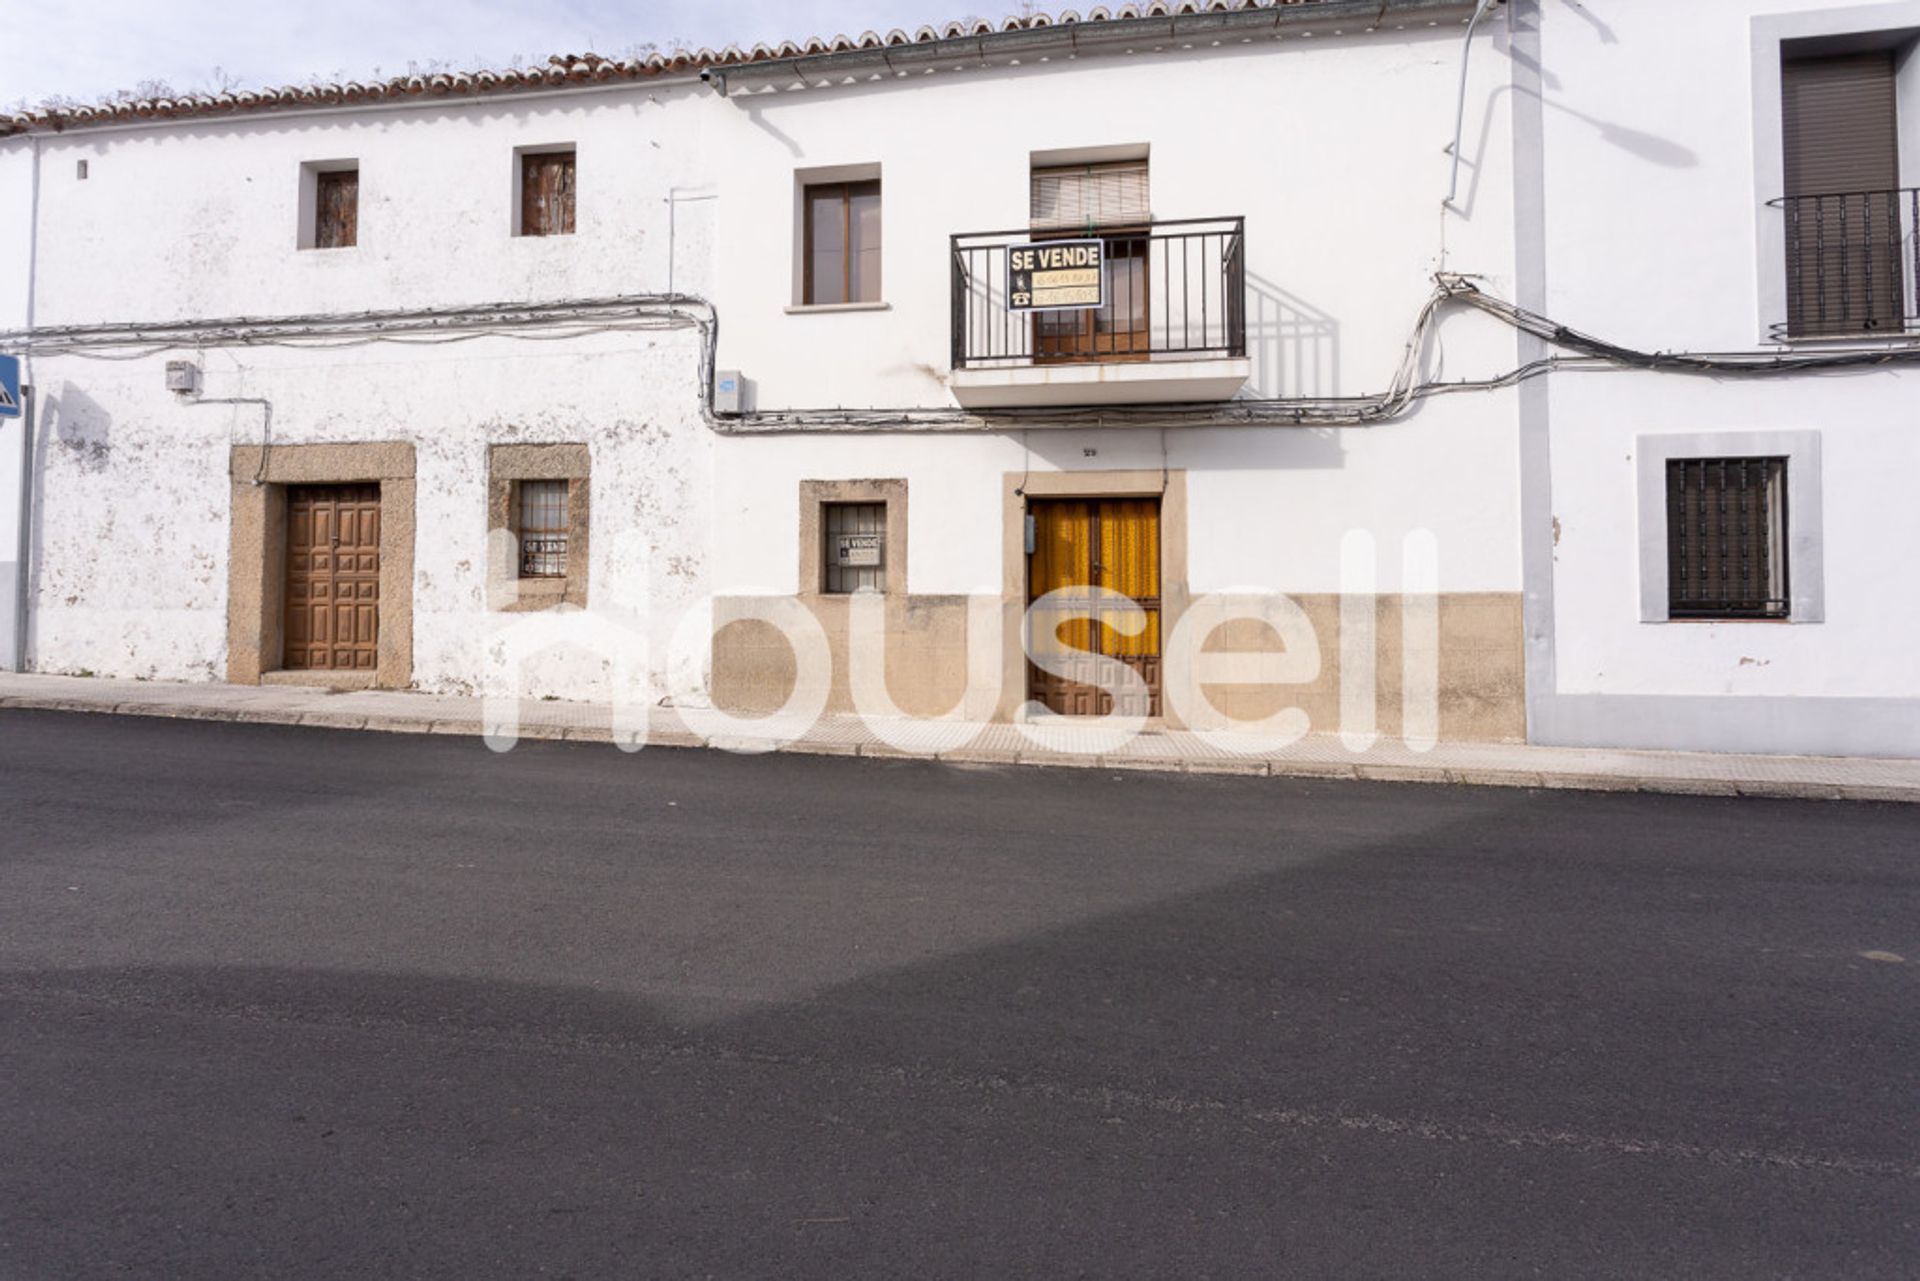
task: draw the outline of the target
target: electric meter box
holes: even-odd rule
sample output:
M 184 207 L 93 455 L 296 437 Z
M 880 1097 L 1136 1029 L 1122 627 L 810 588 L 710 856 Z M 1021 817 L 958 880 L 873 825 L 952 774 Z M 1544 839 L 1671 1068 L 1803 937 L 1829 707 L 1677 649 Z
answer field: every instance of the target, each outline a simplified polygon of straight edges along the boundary
M 722 370 L 715 373 L 714 402 L 714 412 L 725 415 L 738 415 L 743 412 L 744 390 L 745 380 L 738 370 Z

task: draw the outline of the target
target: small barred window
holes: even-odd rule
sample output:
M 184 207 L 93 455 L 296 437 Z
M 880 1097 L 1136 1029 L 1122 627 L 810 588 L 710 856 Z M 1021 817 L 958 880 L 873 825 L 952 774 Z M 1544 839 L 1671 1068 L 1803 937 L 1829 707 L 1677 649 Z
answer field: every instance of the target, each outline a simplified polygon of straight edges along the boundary
M 563 577 L 567 574 L 569 520 L 569 482 L 565 480 L 525 480 L 518 483 L 520 566 L 520 578 Z
M 1669 613 L 1674 619 L 1785 619 L 1789 614 L 1787 523 L 1787 459 L 1773 458 L 1672 459 L 1667 462 Z

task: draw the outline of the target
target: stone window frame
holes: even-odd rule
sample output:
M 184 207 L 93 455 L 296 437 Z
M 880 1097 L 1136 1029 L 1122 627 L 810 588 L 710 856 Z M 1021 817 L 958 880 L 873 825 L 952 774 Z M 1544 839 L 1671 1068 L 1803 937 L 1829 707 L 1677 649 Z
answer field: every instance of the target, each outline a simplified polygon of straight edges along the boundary
M 1639 562 L 1639 610 L 1642 623 L 1684 626 L 1731 624 L 1799 625 L 1824 623 L 1824 544 L 1822 507 L 1821 434 L 1817 431 L 1733 431 L 1643 434 L 1635 442 Z M 1786 503 L 1789 611 L 1786 618 L 1749 619 L 1735 618 L 1697 619 L 1671 617 L 1666 466 L 1671 459 L 1777 457 L 1787 459 Z
M 863 479 L 834 481 L 804 480 L 799 483 L 799 596 L 845 600 L 845 593 L 827 593 L 825 587 L 824 510 L 828 505 L 846 503 L 883 504 L 886 508 L 882 596 L 903 598 L 907 595 L 908 483 L 905 479 Z
M 791 271 L 791 304 L 785 309 L 788 314 L 832 313 L 889 310 L 891 305 L 886 300 L 885 291 L 887 286 L 885 212 L 885 181 L 880 162 L 857 163 L 799 168 L 793 171 L 793 195 Z M 873 181 L 880 184 L 882 204 L 882 242 L 881 297 L 872 301 L 817 304 L 808 301 L 807 280 L 807 261 L 810 254 L 806 224 L 807 192 L 810 187 L 854 184 Z
M 584 608 L 588 605 L 591 511 L 591 450 L 586 443 L 491 444 L 488 449 L 487 531 L 489 552 L 487 593 L 489 608 L 501 612 L 532 612 L 567 605 Z M 563 576 L 521 577 L 517 520 L 517 482 L 524 480 L 563 480 L 568 482 L 568 527 L 567 572 Z

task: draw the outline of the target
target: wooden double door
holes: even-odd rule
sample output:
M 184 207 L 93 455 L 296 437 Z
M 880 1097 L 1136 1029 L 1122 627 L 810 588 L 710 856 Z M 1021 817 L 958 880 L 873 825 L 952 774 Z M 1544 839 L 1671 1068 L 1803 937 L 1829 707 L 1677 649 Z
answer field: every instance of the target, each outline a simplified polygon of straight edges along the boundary
M 380 559 L 380 486 L 375 483 L 289 487 L 287 495 L 287 549 L 283 667 L 295 670 L 373 671 L 377 665 Z
M 1150 717 L 1161 714 L 1161 634 L 1160 505 L 1157 497 L 1074 500 L 1032 500 L 1028 506 L 1035 532 L 1028 567 L 1029 605 L 1051 595 L 1052 606 L 1032 613 L 1028 640 L 1031 655 L 1046 658 L 1056 673 L 1029 661 L 1029 698 L 1062 715 L 1104 715 L 1114 710 L 1114 698 L 1093 685 L 1097 657 L 1111 658 L 1133 668 L 1146 687 L 1139 705 L 1121 711 Z

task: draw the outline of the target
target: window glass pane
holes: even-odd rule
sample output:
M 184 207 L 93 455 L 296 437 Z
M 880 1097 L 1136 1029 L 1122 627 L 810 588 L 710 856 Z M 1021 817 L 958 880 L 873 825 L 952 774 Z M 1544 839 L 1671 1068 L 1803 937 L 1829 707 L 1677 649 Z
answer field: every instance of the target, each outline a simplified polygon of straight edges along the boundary
M 811 262 L 811 290 L 806 300 L 808 303 L 826 305 L 846 302 L 845 257 L 839 250 L 815 250 Z
M 564 480 L 527 480 L 519 483 L 520 576 L 525 577 L 544 577 L 565 576 L 567 568 L 570 481 Z
M 855 252 L 877 251 L 881 243 L 881 209 L 880 188 L 877 182 L 855 184 L 849 188 L 849 222 L 852 232 L 852 247 Z
M 806 195 L 807 279 L 806 303 L 830 304 L 846 302 L 846 187 L 842 184 L 808 187 Z
M 840 253 L 844 248 L 845 218 L 844 214 L 845 186 L 840 184 L 808 187 L 809 225 L 814 247 L 820 251 Z
M 1148 241 L 1142 239 L 1112 239 L 1105 243 L 1105 287 L 1106 303 L 1097 313 L 1097 331 L 1128 333 L 1145 330 L 1147 322 L 1148 287 L 1146 254 Z
M 878 249 L 870 251 L 864 251 L 854 256 L 850 264 L 850 277 L 847 302 L 878 302 L 882 300 L 881 287 L 881 257 Z
M 878 181 L 850 186 L 848 217 L 850 233 L 849 283 L 847 301 L 876 302 L 881 300 L 881 255 L 882 233 L 880 187 Z

